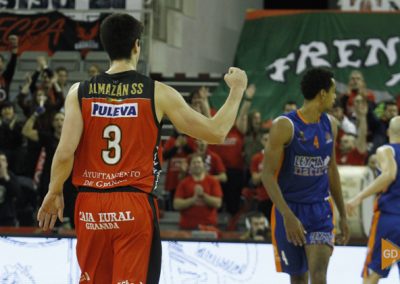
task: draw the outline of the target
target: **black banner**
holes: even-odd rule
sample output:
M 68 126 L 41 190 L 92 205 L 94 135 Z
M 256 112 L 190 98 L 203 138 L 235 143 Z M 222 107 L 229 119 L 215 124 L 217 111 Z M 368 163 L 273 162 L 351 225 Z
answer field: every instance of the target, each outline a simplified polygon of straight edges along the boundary
M 30 15 L 20 15 L 8 13 L 0 13 L 0 50 L 8 50 L 8 37 L 13 34 L 19 36 L 19 52 L 28 51 L 47 51 L 50 55 L 56 51 L 81 51 L 83 57 L 89 50 L 102 50 L 99 34 L 100 23 L 104 16 L 99 17 L 99 20 L 88 22 L 73 20 L 58 12 L 45 13 Z

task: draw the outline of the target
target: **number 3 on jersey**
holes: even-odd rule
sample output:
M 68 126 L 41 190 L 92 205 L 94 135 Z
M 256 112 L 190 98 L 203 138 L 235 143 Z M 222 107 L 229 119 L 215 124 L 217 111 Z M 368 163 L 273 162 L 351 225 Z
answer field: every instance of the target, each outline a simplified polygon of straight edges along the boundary
M 109 125 L 104 128 L 103 133 L 103 139 L 106 139 L 108 143 L 107 145 L 107 149 L 102 151 L 102 158 L 105 163 L 109 165 L 114 165 L 118 163 L 120 161 L 121 157 L 121 148 L 120 143 L 122 135 L 121 133 L 121 129 L 116 125 Z

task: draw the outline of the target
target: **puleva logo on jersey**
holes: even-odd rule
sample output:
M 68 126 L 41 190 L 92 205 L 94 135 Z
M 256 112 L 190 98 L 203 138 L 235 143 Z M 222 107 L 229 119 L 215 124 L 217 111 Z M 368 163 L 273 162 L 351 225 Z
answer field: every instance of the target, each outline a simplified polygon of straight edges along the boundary
M 109 117 L 116 118 L 137 117 L 138 115 L 138 104 L 136 103 L 113 104 L 104 103 L 92 102 L 91 116 L 96 117 Z

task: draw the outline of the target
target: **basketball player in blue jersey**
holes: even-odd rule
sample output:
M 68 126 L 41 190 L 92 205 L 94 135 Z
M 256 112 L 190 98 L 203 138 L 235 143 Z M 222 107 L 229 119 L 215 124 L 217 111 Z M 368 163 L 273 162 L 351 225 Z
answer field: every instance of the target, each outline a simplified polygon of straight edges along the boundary
M 288 273 L 292 284 L 307 284 L 309 276 L 312 284 L 321 284 L 326 283 L 326 274 L 329 261 L 334 245 L 334 233 L 333 210 L 332 197 L 336 203 L 340 216 L 340 225 L 341 235 L 339 241 L 344 244 L 348 242 L 349 236 L 349 231 L 338 171 L 335 159 L 335 150 L 334 143 L 336 139 L 337 127 L 335 120 L 324 112 L 332 107 L 335 100 L 335 83 L 332 72 L 319 68 L 315 68 L 306 72 L 301 82 L 301 88 L 304 98 L 304 104 L 299 110 L 286 113 L 274 120 L 270 132 L 270 136 L 264 152 L 264 160 L 262 180 L 274 205 L 271 216 L 272 239 L 274 250 L 277 271 Z
M 364 199 L 374 194 L 378 194 L 375 204 L 375 210 L 369 237 L 368 248 L 368 252 L 362 275 L 364 284 L 374 284 L 378 283 L 380 278 L 385 278 L 389 275 L 390 267 L 382 270 L 382 250 L 381 243 L 382 239 L 389 241 L 400 247 L 400 174 L 398 170 L 400 163 L 400 116 L 395 116 L 390 122 L 388 132 L 390 144 L 381 146 L 377 150 L 377 156 L 379 167 L 381 174 L 369 185 L 361 192 L 353 198 L 346 204 L 346 209 L 351 216 Z M 398 265 L 400 271 L 400 263 Z

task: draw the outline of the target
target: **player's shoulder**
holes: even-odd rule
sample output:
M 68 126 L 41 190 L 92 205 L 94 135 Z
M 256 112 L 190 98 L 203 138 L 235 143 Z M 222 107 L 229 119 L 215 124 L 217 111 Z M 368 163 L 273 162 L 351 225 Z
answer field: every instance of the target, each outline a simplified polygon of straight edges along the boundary
M 295 127 L 294 124 L 293 120 L 287 115 L 281 115 L 274 119 L 271 126 L 269 139 L 275 139 L 277 138 L 285 143 L 289 142 L 291 139 L 293 135 Z

